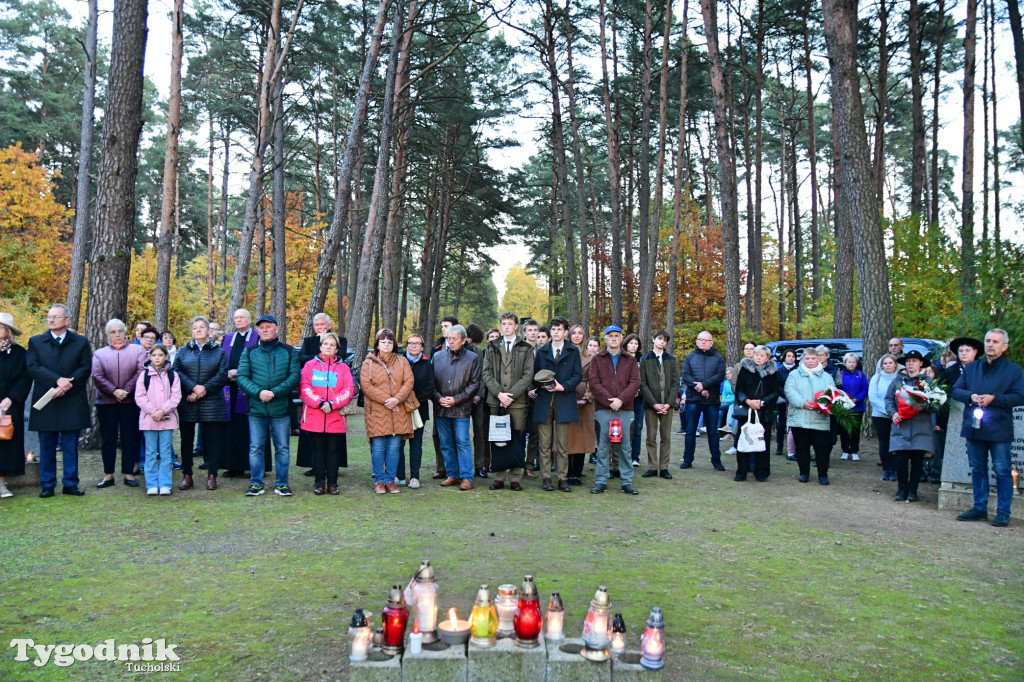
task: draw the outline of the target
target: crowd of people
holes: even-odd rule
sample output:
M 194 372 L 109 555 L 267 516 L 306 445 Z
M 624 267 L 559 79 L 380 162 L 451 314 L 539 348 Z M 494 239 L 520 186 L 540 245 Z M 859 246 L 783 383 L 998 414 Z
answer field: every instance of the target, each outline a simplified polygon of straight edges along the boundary
M 812 463 L 820 485 L 828 485 L 832 449 L 839 443 L 843 460 L 859 461 L 861 422 L 868 410 L 877 436 L 882 480 L 897 482 L 896 501 L 916 502 L 920 482 L 939 483 L 949 412 L 935 409 L 901 414 L 897 400 L 905 388 L 926 389 L 937 381 L 968 408 L 962 429 L 972 474 L 974 505 L 960 520 L 988 519 L 989 459 L 997 478 L 997 507 L 993 525 L 1007 525 L 1012 495 L 1010 464 L 1014 406 L 1024 405 L 1024 378 L 1020 367 L 1004 357 L 1010 339 L 1004 330 L 991 329 L 983 340 L 956 338 L 936 365 L 915 349 L 904 354 L 901 339 L 893 339 L 869 379 L 852 352 L 836 367 L 826 346 L 787 351 L 777 360 L 767 346 L 745 343 L 740 362 L 729 368 L 707 330 L 680 362 L 671 354 L 671 333 L 659 329 L 645 354 L 639 337 L 610 324 L 600 338 L 558 316 L 544 326 L 506 311 L 492 330 L 446 317 L 430 352 L 423 337 L 412 333 L 402 343 L 390 329 L 378 330 L 366 357 L 348 360 L 347 340 L 333 332 L 329 315 L 315 315 L 314 333 L 295 348 L 280 339 L 277 319 L 239 309 L 232 316 L 235 331 L 225 334 L 203 315 L 190 319 L 191 340 L 178 347 L 174 335 L 141 321 L 131 337 L 123 320 L 106 323 L 107 345 L 93 351 L 85 338 L 69 329 L 68 309 L 58 303 L 47 312 L 47 331 L 31 338 L 26 349 L 16 343 L 21 332 L 10 314 L 0 312 L 0 427 L 0 465 L 0 497 L 11 497 L 5 478 L 25 473 L 25 428 L 39 433 L 40 498 L 55 495 L 57 448 L 63 456 L 62 493 L 83 496 L 78 475 L 78 434 L 92 425 L 86 386 L 91 376 L 104 473 L 96 488 L 114 486 L 119 445 L 123 483 L 157 496 L 171 495 L 173 468 L 181 468 L 180 491 L 193 489 L 197 454 L 202 453 L 207 490 L 218 489 L 218 476 L 249 476 L 248 497 L 266 493 L 265 476 L 273 474 L 273 493 L 290 497 L 290 437 L 298 430 L 297 466 L 309 468 L 315 495 L 338 494 L 338 469 L 347 466 L 346 417 L 363 406 L 375 494 L 398 494 L 403 486 L 419 489 L 426 422 L 434 419 L 435 478 L 441 486 L 467 490 L 489 477 L 491 490 L 523 491 L 524 478 L 539 478 L 541 490 L 569 492 L 583 484 L 585 459 L 595 464 L 592 494 L 605 493 L 614 479 L 624 494 L 639 495 L 632 470 L 641 468 L 641 442 L 646 429 L 646 469 L 640 476 L 670 479 L 672 417 L 678 410 L 684 442 L 680 469 L 693 468 L 698 436 L 706 434 L 713 469 L 725 472 L 720 440 L 733 438 L 725 454 L 737 457 L 733 481 L 770 479 L 772 430 L 777 453 L 797 462 L 799 482 L 809 482 Z M 839 386 L 854 404 L 843 423 L 819 407 L 816 397 Z M 172 442 L 175 430 L 180 434 L 180 465 Z M 23 417 L 30 392 L 32 408 L 27 426 Z

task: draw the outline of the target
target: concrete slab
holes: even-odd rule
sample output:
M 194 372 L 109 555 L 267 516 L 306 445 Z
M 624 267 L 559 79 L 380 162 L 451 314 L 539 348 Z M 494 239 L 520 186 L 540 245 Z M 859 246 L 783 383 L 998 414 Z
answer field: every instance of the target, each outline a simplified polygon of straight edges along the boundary
M 439 642 L 423 645 L 421 654 L 414 655 L 410 654 L 408 648 L 402 658 L 402 682 L 466 682 L 468 673 L 468 660 L 465 646 L 449 646 Z
M 468 647 L 468 681 L 473 682 L 536 682 L 545 678 L 547 659 L 545 643 L 541 636 L 538 647 L 527 649 L 515 646 L 512 639 L 502 639 L 493 647 L 484 649 L 475 647 Z
M 360 662 L 350 662 L 348 681 L 353 682 L 394 682 L 402 678 L 401 656 L 386 656 L 377 650 L 369 654 L 368 660 Z
M 663 669 L 655 670 L 648 670 L 640 664 L 641 656 L 640 652 L 627 651 L 616 658 L 613 658 L 611 666 L 611 679 L 615 682 L 659 682 L 662 678 Z
M 557 646 L 550 644 L 548 648 L 547 671 L 547 682 L 611 682 L 611 661 L 599 662 L 593 662 L 586 659 L 580 653 L 583 647 L 583 640 L 570 638 Z

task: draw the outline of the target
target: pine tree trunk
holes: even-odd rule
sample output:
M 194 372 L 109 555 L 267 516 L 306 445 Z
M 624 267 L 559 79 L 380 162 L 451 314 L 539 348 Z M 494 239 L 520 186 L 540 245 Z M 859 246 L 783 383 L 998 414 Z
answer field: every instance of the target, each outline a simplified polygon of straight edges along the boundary
M 849 218 L 855 250 L 865 367 L 871 372 L 892 333 L 892 318 L 889 283 L 882 227 L 874 190 L 874 179 L 866 135 L 856 59 L 857 39 L 856 0 L 823 0 L 824 32 L 831 65 L 832 90 L 840 158 L 840 198 Z
M 1017 83 L 1018 87 L 1019 111 L 1024 113 L 1024 29 L 1022 25 L 1019 0 L 1007 0 L 1008 14 L 1014 48 Z M 1024 147 L 1024 124 L 1018 129 L 1021 136 L 1021 146 Z
M 726 334 L 726 362 L 735 362 L 740 356 L 740 332 L 739 253 L 737 190 L 737 181 L 734 161 L 735 157 L 729 143 L 727 99 L 721 53 L 718 44 L 717 13 L 717 0 L 701 0 L 710 66 L 720 191 L 721 225 L 723 236 L 723 262 L 725 274 Z
M 817 174 L 817 163 L 815 101 L 812 79 L 813 68 L 810 45 L 809 28 L 805 23 L 804 36 L 805 65 L 807 89 L 808 147 L 808 153 L 810 169 L 811 205 L 810 225 L 811 247 L 812 310 L 817 310 L 817 306 L 821 296 L 821 274 L 820 267 L 821 255 L 819 229 L 818 203 L 816 199 L 816 193 L 818 185 Z
M 982 184 L 982 224 L 981 247 L 985 248 L 989 238 L 990 216 L 989 206 L 990 198 L 989 171 L 990 154 L 989 147 L 989 113 L 990 97 L 988 76 L 989 72 L 989 51 L 990 39 L 988 5 L 982 0 L 981 4 L 983 36 L 982 58 L 983 72 L 981 97 L 983 113 L 983 133 L 982 156 L 983 161 Z
M 886 168 L 885 159 L 885 130 L 888 118 L 889 47 L 888 40 L 888 23 L 890 8 L 888 0 L 882 0 L 879 4 L 879 57 L 877 95 L 877 107 L 875 120 L 874 151 L 875 184 L 876 200 L 880 209 L 884 211 L 884 188 Z
M 1000 214 L 1001 210 L 1000 199 L 1000 191 L 999 158 L 1000 140 L 998 124 L 998 98 L 996 82 L 995 34 L 995 24 L 996 18 L 994 0 L 989 0 L 989 14 L 991 23 L 990 34 L 994 37 L 990 42 L 991 83 L 993 140 L 992 151 L 993 181 L 993 244 L 998 248 L 1001 238 Z
M 347 139 L 338 182 L 335 191 L 335 209 L 322 253 L 318 261 L 318 266 L 302 336 L 309 336 L 312 332 L 312 317 L 323 309 L 334 271 L 343 235 L 348 235 L 353 174 L 363 126 L 366 116 L 366 110 L 372 78 L 377 62 L 390 0 L 380 0 L 370 43 L 366 56 L 354 105 L 349 135 Z M 356 363 L 360 363 L 359 347 L 353 344 L 357 354 Z M 351 334 L 354 327 L 348 323 L 346 334 Z M 350 295 L 350 307 L 353 300 Z
M 920 24 L 921 8 L 917 0 L 910 0 L 908 23 L 908 38 L 911 68 L 912 149 L 911 196 L 910 208 L 912 216 L 921 218 L 923 213 L 923 199 L 925 164 L 925 137 L 923 103 L 921 39 Z
M 256 267 L 256 301 L 254 314 L 257 318 L 268 312 L 266 303 L 267 293 L 266 262 L 266 220 L 264 215 L 260 215 L 256 232 L 256 244 L 258 257 Z
M 284 177 L 284 123 L 283 98 L 284 80 L 282 76 L 279 80 L 275 93 L 274 116 L 274 163 L 272 185 L 272 223 L 270 312 L 278 321 L 280 339 L 287 339 L 287 302 L 286 253 L 286 220 L 287 212 Z
M 640 86 L 641 111 L 639 157 L 639 170 L 637 182 L 639 249 L 638 276 L 639 280 L 638 301 L 638 322 L 637 329 L 644 348 L 651 348 L 651 300 L 653 296 L 654 267 L 651 254 L 652 232 L 657 230 L 657 225 L 652 228 L 650 203 L 651 195 L 650 159 L 651 113 L 652 45 L 652 0 L 645 0 L 645 7 L 642 50 L 643 62 Z
M 168 314 L 171 265 L 172 234 L 174 230 L 174 210 L 176 191 L 178 159 L 178 143 L 181 121 L 181 68 L 183 48 L 183 0 L 175 0 L 172 16 L 171 75 L 163 176 L 161 214 L 161 227 L 158 250 L 153 322 L 158 330 L 168 329 Z
M 854 255 L 853 236 L 848 215 L 841 200 L 840 184 L 842 180 L 838 124 L 833 114 L 833 185 L 835 214 L 834 219 L 834 232 L 836 247 L 836 261 L 834 275 L 834 293 L 833 338 L 849 338 L 853 336 L 854 268 Z
M 98 21 L 98 0 L 88 0 L 89 12 L 85 40 L 85 63 L 83 67 L 84 78 L 81 129 L 76 193 L 75 218 L 69 286 L 66 301 L 71 320 L 69 326 L 78 330 L 85 275 L 86 262 L 89 256 L 90 236 L 90 171 L 93 143 L 96 76 L 97 25 Z
M 612 85 L 609 81 L 605 31 L 605 0 L 600 0 L 599 7 L 600 46 L 602 70 L 602 85 L 607 146 L 611 221 L 610 229 L 612 234 L 611 270 L 609 288 L 611 315 L 611 324 L 622 326 L 622 293 L 623 285 L 621 236 L 622 232 L 621 198 L 619 130 L 617 116 L 613 118 L 612 105 Z M 613 61 L 617 59 L 613 48 Z
M 213 216 L 214 209 L 213 204 L 213 188 L 215 151 L 214 122 L 212 112 L 208 109 L 208 168 L 207 191 L 207 231 L 206 248 L 207 270 L 207 313 L 215 319 L 214 306 L 214 291 L 216 276 L 215 242 Z
M 355 349 L 366 348 L 370 339 L 372 320 L 372 309 L 376 303 L 378 292 L 379 273 L 382 260 L 385 233 L 388 214 L 388 196 L 394 108 L 395 83 L 397 76 L 399 50 L 404 17 L 402 0 L 395 5 L 394 38 L 387 69 L 385 91 L 381 112 L 381 126 L 376 169 L 367 218 L 367 224 L 359 259 L 359 269 L 355 296 L 350 309 L 349 336 Z
M 976 40 L 977 0 L 967 0 L 966 34 L 964 44 L 964 77 L 963 82 L 964 102 L 963 106 L 964 132 L 962 178 L 961 277 L 961 288 L 962 308 L 966 313 L 972 306 L 971 300 L 974 283 L 974 198 L 973 194 L 974 182 L 974 93 L 976 70 Z
M 222 184 L 220 198 L 219 225 L 219 247 L 220 267 L 218 277 L 218 285 L 223 286 L 226 281 L 227 260 L 228 200 L 229 167 L 230 161 L 230 129 L 224 126 L 223 133 L 224 157 Z M 234 311 L 226 311 L 230 314 Z
M 669 280 L 667 296 L 666 329 L 675 337 L 676 299 L 679 280 L 679 260 L 682 225 L 683 171 L 685 157 L 687 88 L 688 66 L 688 8 L 689 0 L 684 0 L 680 58 L 680 100 L 678 118 L 678 145 L 673 188 L 673 231 L 671 255 L 669 265 Z
M 930 180 L 931 184 L 931 199 L 930 224 L 939 225 L 939 137 L 939 110 L 942 80 L 941 79 L 946 16 L 945 15 L 945 0 L 938 0 L 937 10 L 932 102 L 933 106 L 932 133 L 932 147 Z
M 116 0 L 114 8 L 112 41 L 101 141 L 102 156 L 97 188 L 97 205 L 96 222 L 90 269 L 90 282 L 85 331 L 93 347 L 98 348 L 106 344 L 105 324 L 110 318 L 126 318 L 136 202 L 135 183 L 138 167 L 137 151 L 142 127 L 143 83 L 143 66 L 147 29 L 147 3 L 143 0 Z

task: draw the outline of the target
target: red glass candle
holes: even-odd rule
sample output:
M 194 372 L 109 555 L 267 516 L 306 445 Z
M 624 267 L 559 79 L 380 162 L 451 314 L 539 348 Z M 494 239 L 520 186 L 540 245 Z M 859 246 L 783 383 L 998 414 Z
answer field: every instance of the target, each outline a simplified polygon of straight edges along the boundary
M 532 648 L 539 645 L 538 639 L 542 626 L 542 618 L 537 590 L 531 575 L 526 575 L 521 588 L 513 621 L 516 638 L 513 644 L 525 648 Z
M 382 648 L 382 652 L 388 655 L 399 655 L 403 653 L 405 633 L 409 614 L 400 585 L 394 584 L 391 590 L 387 604 L 382 611 L 382 620 L 384 632 L 384 642 Z

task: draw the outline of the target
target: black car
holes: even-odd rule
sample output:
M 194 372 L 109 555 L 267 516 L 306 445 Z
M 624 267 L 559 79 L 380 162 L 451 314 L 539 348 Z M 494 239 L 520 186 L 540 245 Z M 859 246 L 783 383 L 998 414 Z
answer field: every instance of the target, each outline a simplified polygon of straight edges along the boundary
M 843 339 L 808 339 L 779 341 L 769 342 L 765 345 L 771 349 L 776 360 L 781 362 L 783 353 L 791 349 L 795 351 L 799 360 L 804 348 L 824 345 L 829 348 L 832 363 L 840 367 L 843 363 L 843 357 L 851 351 L 863 361 L 863 346 L 861 338 L 845 338 Z M 937 340 L 906 337 L 900 337 L 904 345 L 904 353 L 913 350 L 918 350 L 925 356 L 937 361 L 941 354 L 946 348 L 946 343 Z

